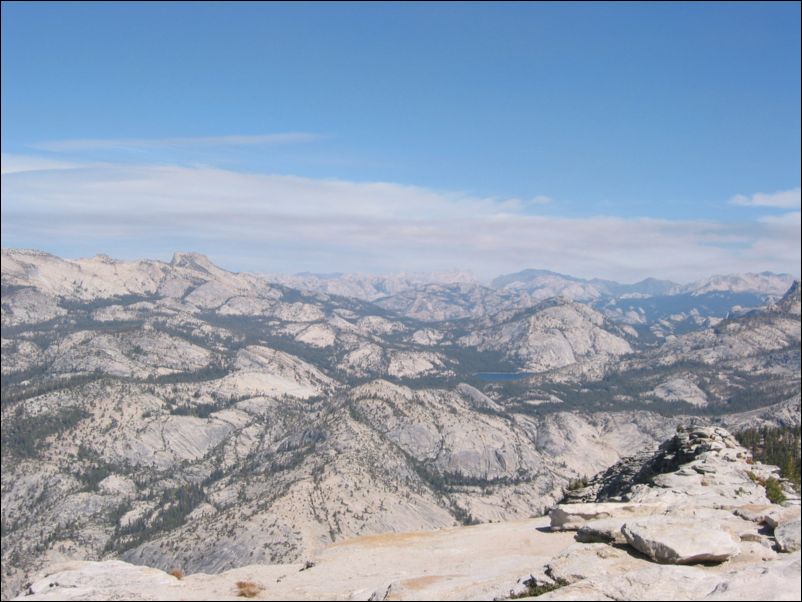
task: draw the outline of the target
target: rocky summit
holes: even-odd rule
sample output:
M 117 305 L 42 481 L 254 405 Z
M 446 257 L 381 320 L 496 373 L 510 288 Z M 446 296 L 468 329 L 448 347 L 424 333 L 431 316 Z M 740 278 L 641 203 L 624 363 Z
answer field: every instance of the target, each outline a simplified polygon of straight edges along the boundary
M 800 599 L 800 501 L 787 481 L 777 478 L 780 469 L 755 461 L 727 430 L 715 427 L 681 429 L 655 451 L 621 461 L 592 479 L 586 488 L 574 491 L 549 511 L 548 518 L 363 537 L 338 542 L 295 564 L 251 565 L 218 574 L 167 572 L 117 561 L 56 563 L 33 579 L 18 600 L 177 600 L 232 599 L 246 595 L 265 600 L 329 599 L 333 600 L 500 599 L 512 597 L 551 600 L 794 600 Z M 776 479 L 787 498 L 780 505 L 767 498 L 767 479 Z

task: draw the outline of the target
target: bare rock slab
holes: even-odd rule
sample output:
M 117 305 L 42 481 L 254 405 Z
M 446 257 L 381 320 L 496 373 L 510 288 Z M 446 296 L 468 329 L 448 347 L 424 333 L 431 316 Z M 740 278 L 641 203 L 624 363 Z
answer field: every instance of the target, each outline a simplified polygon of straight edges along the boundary
M 721 578 L 702 569 L 684 566 L 652 566 L 622 574 L 602 575 L 590 578 L 550 592 L 534 599 L 541 600 L 614 600 L 653 601 L 662 600 L 682 601 L 699 600 L 721 583 Z
M 660 565 L 637 569 L 623 574 L 617 573 L 598 575 L 550 592 L 535 599 L 540 600 L 627 600 L 638 601 L 680 600 L 763 601 L 800 601 L 800 555 L 796 553 L 777 560 L 747 565 L 706 567 Z
M 624 550 L 601 543 L 591 544 L 574 544 L 570 546 L 549 562 L 546 569 L 546 574 L 554 581 L 561 584 L 572 584 L 586 579 L 600 576 L 625 573 L 652 564 L 647 561 L 635 558 Z
M 98 562 L 76 561 L 54 565 L 39 579 L 30 585 L 27 594 L 35 596 L 51 596 L 51 599 L 57 599 L 63 595 L 56 592 L 69 592 L 69 599 L 96 599 L 97 591 L 124 587 L 131 591 L 159 588 L 169 589 L 177 583 L 177 579 L 158 569 L 137 566 L 117 560 Z M 138 592 L 130 596 L 126 591 L 126 599 L 150 599 L 146 594 L 142 595 Z

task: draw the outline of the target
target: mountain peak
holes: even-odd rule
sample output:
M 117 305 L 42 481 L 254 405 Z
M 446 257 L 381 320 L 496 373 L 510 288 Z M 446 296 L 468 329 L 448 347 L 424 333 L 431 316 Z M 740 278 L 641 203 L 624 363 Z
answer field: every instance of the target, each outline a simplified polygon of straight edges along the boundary
M 113 264 L 117 262 L 114 258 L 104 253 L 98 253 L 90 260 L 108 264 Z
M 169 264 L 173 267 L 182 267 L 194 269 L 206 272 L 213 270 L 220 269 L 206 256 L 197 252 L 175 252 Z
M 777 303 L 776 307 L 782 311 L 791 314 L 799 316 L 802 312 L 802 306 L 800 294 L 800 280 L 794 280 L 789 289 Z

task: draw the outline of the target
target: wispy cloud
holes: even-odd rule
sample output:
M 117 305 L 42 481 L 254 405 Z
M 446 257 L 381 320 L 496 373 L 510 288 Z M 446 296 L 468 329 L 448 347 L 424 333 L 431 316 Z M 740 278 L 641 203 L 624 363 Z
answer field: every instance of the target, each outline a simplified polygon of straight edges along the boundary
M 756 193 L 750 196 L 740 194 L 731 198 L 729 202 L 733 204 L 745 206 L 784 208 L 799 208 L 802 197 L 800 186 L 794 189 L 769 193 Z
M 52 152 L 59 152 L 66 153 L 99 150 L 140 150 L 196 147 L 267 146 L 293 144 L 310 142 L 322 139 L 323 135 L 314 133 L 298 132 L 290 132 L 260 135 L 235 135 L 204 137 L 137 138 L 87 139 L 75 139 L 48 141 L 32 144 L 31 148 Z
M 3 153 L 0 156 L 0 171 L 3 175 L 7 174 L 31 171 L 37 171 L 57 169 L 73 169 L 81 166 L 81 164 L 32 156 Z
M 536 214 L 537 204 L 381 182 L 366 183 L 287 176 L 251 174 L 202 167 L 126 166 L 116 165 L 73 170 L 16 172 L 3 179 L 2 233 L 4 245 L 71 249 L 69 255 L 102 251 L 111 254 L 153 256 L 187 248 L 228 257 L 228 268 L 268 271 L 425 271 L 460 267 L 488 276 L 529 267 L 544 267 L 573 274 L 631 280 L 652 276 L 688 281 L 714 273 L 772 270 L 799 273 L 800 233 L 798 217 L 740 223 L 605 216 L 573 218 Z
M 799 228 L 802 223 L 802 212 L 798 211 L 794 211 L 781 214 L 782 215 L 764 216 L 760 217 L 759 221 L 763 223 L 784 226 L 789 226 Z
M 553 204 L 555 199 L 544 195 L 537 195 L 531 198 L 525 199 L 515 198 L 495 199 L 496 206 L 499 211 L 519 212 L 530 211 L 536 209 L 541 206 Z

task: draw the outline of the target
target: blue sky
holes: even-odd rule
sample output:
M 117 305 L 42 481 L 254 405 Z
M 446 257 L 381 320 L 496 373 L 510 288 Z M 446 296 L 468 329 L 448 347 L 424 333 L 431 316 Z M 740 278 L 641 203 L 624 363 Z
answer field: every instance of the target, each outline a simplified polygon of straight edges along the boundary
M 704 272 L 770 269 L 799 272 L 800 101 L 800 7 L 799 3 L 494 4 L 21 3 L 2 4 L 3 246 L 37 247 L 68 256 L 103 252 L 124 257 L 167 256 L 174 250 L 197 249 L 233 269 L 379 271 L 466 268 L 485 275 L 533 266 L 627 280 L 647 275 L 690 279 Z

